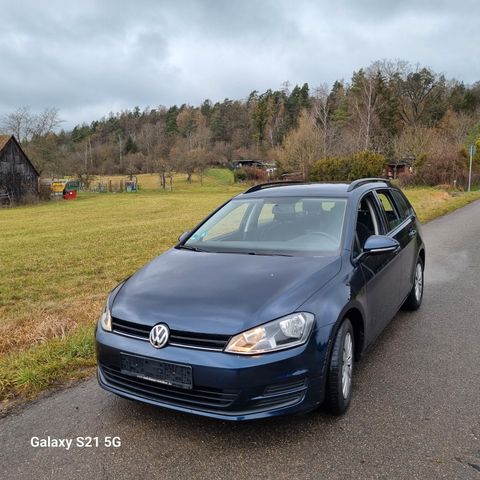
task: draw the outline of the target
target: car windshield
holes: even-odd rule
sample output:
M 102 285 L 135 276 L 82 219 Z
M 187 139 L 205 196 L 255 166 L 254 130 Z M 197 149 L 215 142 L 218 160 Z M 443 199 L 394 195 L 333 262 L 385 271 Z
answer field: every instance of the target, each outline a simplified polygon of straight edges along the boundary
M 183 246 L 194 250 L 271 255 L 334 255 L 340 248 L 346 205 L 346 198 L 298 197 L 278 197 L 276 198 L 260 198 L 234 199 L 219 210 L 193 233 Z

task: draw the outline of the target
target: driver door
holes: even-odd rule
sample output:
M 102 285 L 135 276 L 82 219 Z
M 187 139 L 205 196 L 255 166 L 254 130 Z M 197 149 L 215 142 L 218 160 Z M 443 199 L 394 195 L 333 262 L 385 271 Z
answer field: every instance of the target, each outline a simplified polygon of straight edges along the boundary
M 372 342 L 396 313 L 398 307 L 396 287 L 401 278 L 400 265 L 396 260 L 396 255 L 391 253 L 367 255 L 359 260 L 359 266 L 364 276 L 370 329 L 368 335 L 367 342 Z M 362 252 L 365 242 L 370 235 L 385 235 L 385 228 L 381 220 L 377 204 L 372 193 L 368 193 L 361 200 L 358 206 L 354 252 L 354 256 L 358 256 Z

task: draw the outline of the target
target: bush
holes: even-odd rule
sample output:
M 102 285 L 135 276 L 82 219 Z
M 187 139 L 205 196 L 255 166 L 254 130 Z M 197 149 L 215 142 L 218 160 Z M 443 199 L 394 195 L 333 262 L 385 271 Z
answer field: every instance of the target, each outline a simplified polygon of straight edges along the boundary
M 316 181 L 339 181 L 348 179 L 349 168 L 349 164 L 346 157 L 328 157 L 314 163 L 310 173 L 310 179 Z
M 247 174 L 244 169 L 239 169 L 234 171 L 234 182 L 242 182 L 246 180 L 247 178 Z
M 398 180 L 400 187 L 406 187 L 416 185 L 416 180 L 415 175 L 414 175 L 408 171 L 398 174 Z
M 432 186 L 443 185 L 449 185 L 458 188 L 466 187 L 468 180 L 468 162 L 463 151 L 458 152 L 453 149 L 439 149 L 438 151 L 428 155 L 425 154 L 418 157 L 414 165 L 414 174 L 403 174 L 399 176 L 401 186 L 416 185 L 428 185 Z M 472 179 L 475 181 L 475 174 Z
M 415 178 L 419 184 L 435 185 L 444 184 L 448 184 L 453 185 L 454 183 L 466 185 L 468 176 L 467 161 L 462 155 L 454 151 L 444 150 L 423 159 L 422 161 L 415 164 L 416 169 L 415 174 Z
M 247 176 L 247 180 L 256 181 L 261 181 L 266 182 L 268 179 L 268 175 L 266 171 L 260 168 L 252 167 L 245 167 L 245 171 Z
M 362 151 L 351 156 L 341 157 L 328 157 L 317 162 L 315 162 L 311 170 L 310 179 L 316 181 L 349 181 L 366 177 L 378 177 L 383 176 L 386 162 L 383 155 L 367 151 Z
M 266 171 L 262 169 L 254 167 L 246 167 L 242 169 L 235 170 L 234 174 L 235 182 L 250 181 L 259 181 L 266 182 L 268 179 L 268 175 Z
M 351 157 L 350 164 L 350 170 L 348 178 L 350 180 L 354 180 L 359 178 L 380 177 L 384 175 L 386 163 L 385 157 L 380 154 L 367 151 L 363 151 L 356 154 Z

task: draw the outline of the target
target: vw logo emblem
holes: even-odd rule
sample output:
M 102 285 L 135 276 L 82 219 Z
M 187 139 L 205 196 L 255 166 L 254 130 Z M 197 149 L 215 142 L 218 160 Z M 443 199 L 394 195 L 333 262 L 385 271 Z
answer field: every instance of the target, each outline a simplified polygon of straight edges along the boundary
M 152 346 L 156 348 L 161 348 L 166 345 L 169 338 L 169 327 L 165 324 L 156 324 L 152 329 L 149 336 L 149 340 Z

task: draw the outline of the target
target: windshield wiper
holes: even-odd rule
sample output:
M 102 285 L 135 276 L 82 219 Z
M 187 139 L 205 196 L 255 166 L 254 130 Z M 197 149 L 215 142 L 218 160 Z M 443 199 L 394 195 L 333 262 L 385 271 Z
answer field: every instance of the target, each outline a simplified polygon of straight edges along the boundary
M 195 247 L 188 245 L 183 244 L 185 245 L 180 245 L 175 248 L 179 249 L 183 249 L 198 252 L 204 252 L 206 251 L 198 248 L 199 247 Z
M 194 246 L 188 245 L 183 244 L 176 247 L 178 249 L 183 249 L 198 252 L 222 253 L 229 254 L 255 255 L 264 256 L 274 256 L 293 257 L 293 255 L 281 253 L 267 252 L 243 251 L 234 251 L 218 250 L 220 251 L 214 250 L 204 250 Z
M 214 253 L 236 254 L 248 255 L 269 256 L 276 256 L 293 257 L 293 255 L 280 253 L 274 253 L 247 251 L 228 251 L 222 250 L 220 251 L 214 251 Z
M 269 256 L 279 256 L 288 257 L 292 257 L 294 256 L 290 254 L 278 253 L 273 253 L 255 252 L 250 252 L 248 253 L 252 255 Z

